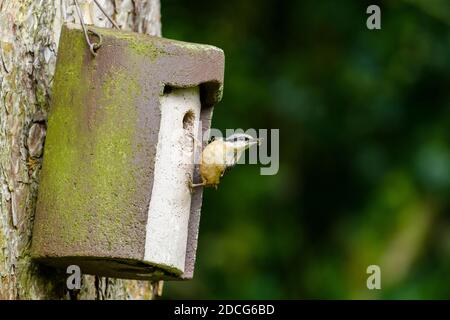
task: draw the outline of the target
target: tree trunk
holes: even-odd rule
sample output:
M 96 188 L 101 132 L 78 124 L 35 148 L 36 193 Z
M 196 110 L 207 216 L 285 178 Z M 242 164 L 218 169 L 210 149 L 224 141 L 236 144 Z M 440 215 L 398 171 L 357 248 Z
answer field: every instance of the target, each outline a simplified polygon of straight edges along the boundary
M 65 22 L 79 22 L 73 0 L 0 0 L 0 299 L 64 299 L 68 297 L 65 272 L 58 273 L 54 270 L 37 265 L 31 260 L 29 255 L 31 236 L 42 157 L 42 151 L 45 135 L 57 49 L 61 25 Z M 98 0 L 102 6 L 123 29 L 156 35 L 161 33 L 159 0 Z M 84 275 L 82 289 L 77 298 L 86 299 L 135 299 L 152 298 L 157 288 L 150 283 L 137 281 L 117 280 Z M 112 27 L 92 0 L 79 0 L 86 23 Z

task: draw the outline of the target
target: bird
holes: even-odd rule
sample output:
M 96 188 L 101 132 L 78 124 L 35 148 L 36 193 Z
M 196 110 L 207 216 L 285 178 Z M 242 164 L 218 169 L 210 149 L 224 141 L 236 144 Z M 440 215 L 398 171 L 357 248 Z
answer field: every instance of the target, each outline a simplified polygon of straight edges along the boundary
M 220 137 L 211 139 L 210 143 L 206 146 L 202 152 L 199 166 L 199 170 L 202 181 L 203 182 L 195 184 L 191 182 L 190 187 L 191 190 L 196 187 L 214 187 L 217 189 L 221 179 L 227 170 L 233 167 L 238 162 L 244 151 L 254 145 L 260 144 L 261 140 L 253 137 L 251 135 L 240 133 L 236 133 L 225 139 Z

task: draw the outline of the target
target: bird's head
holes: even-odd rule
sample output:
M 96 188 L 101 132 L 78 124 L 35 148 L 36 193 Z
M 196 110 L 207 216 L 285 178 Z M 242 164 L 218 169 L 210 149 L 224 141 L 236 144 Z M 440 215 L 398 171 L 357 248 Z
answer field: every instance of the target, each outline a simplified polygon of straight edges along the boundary
M 238 152 L 242 152 L 254 145 L 259 144 L 260 144 L 261 140 L 253 137 L 251 135 L 240 133 L 236 133 L 226 138 L 225 140 L 234 150 Z

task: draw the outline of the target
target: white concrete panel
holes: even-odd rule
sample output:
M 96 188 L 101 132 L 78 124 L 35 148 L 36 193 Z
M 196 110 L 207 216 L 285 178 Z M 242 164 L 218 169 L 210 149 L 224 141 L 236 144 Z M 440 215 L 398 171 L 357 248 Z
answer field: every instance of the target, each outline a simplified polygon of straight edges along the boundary
M 188 185 L 194 169 L 193 161 L 194 143 L 190 133 L 198 132 L 198 128 L 201 109 L 199 87 L 192 88 L 174 89 L 169 93 L 164 95 L 161 99 L 161 122 L 155 162 L 154 180 L 151 199 L 149 207 L 144 258 L 145 261 L 171 268 L 176 272 L 184 272 L 188 227 L 191 199 L 191 195 Z

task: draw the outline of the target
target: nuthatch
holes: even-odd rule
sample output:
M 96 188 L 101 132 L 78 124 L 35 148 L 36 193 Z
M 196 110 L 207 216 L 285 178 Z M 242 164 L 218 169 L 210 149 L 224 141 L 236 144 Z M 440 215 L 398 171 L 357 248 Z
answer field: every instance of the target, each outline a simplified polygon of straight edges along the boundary
M 224 140 L 223 138 L 218 138 L 209 143 L 204 149 L 202 153 L 199 168 L 200 174 L 202 179 L 202 183 L 194 184 L 190 184 L 191 188 L 200 186 L 209 187 L 217 187 L 226 170 L 234 166 L 238 162 L 244 151 L 252 146 L 260 143 L 260 140 L 253 137 L 247 134 L 242 134 L 238 133 L 230 136 Z

